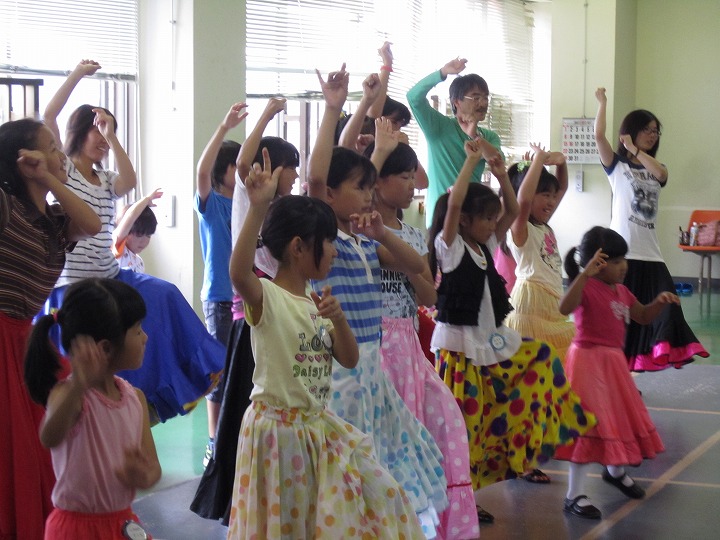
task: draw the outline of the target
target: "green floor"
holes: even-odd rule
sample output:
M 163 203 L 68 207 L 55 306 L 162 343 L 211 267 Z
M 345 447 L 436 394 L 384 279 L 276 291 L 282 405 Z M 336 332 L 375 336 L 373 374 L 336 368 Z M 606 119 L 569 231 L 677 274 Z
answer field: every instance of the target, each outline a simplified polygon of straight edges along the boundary
M 207 439 L 207 412 L 203 399 L 196 409 L 185 416 L 172 419 L 153 428 L 153 433 L 163 470 L 163 477 L 159 483 L 152 491 L 160 490 L 196 477 L 202 473 L 202 460 Z M 705 364 L 720 365 L 720 294 L 716 293 L 709 296 L 705 293 L 701 299 L 697 293 L 687 297 L 682 297 L 683 308 L 686 319 L 711 356 L 705 359 L 701 358 L 696 359 L 696 364 Z

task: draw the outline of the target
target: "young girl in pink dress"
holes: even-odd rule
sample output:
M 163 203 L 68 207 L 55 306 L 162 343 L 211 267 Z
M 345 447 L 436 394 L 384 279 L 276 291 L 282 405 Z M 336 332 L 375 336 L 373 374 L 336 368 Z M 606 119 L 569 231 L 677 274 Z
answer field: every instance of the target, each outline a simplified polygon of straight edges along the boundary
M 130 286 L 116 279 L 84 279 L 68 287 L 62 307 L 54 314 L 38 318 L 29 341 L 25 364 L 25 379 L 31 398 L 47 408 L 39 432 L 41 444 L 50 449 L 57 481 L 52 493 L 54 509 L 46 521 L 45 540 L 76 538 L 101 538 L 111 540 L 142 537 L 142 529 L 131 508 L 137 489 L 148 489 L 160 479 L 161 470 L 150 428 L 148 407 L 143 393 L 115 374 L 120 371 L 137 369 L 142 364 L 147 337 L 141 325 L 146 313 L 145 303 L 139 293 Z M 63 380 L 56 379 L 60 358 L 49 337 L 49 330 L 56 325 L 60 327 L 62 346 L 68 351 L 73 374 Z
M 433 279 L 426 261 L 422 274 L 407 274 L 382 268 L 381 276 L 383 312 L 382 321 L 381 366 L 410 410 L 427 428 L 444 456 L 443 465 L 448 486 L 448 508 L 441 513 L 439 531 L 444 539 L 476 539 L 480 534 L 470 475 L 468 438 L 462 414 L 451 391 L 440 378 L 424 354 L 416 331 L 418 303 L 428 306 L 434 305 L 437 297 Z M 376 120 L 375 142 L 368 147 L 365 152 L 379 171 L 375 191 L 375 208 L 380 214 L 387 229 L 413 247 L 424 258 L 428 251 L 423 232 L 401 221 L 397 212 L 408 208 L 413 199 L 415 188 L 414 178 L 418 163 L 417 156 L 411 147 L 398 141 L 397 132 L 393 132 L 390 120 L 383 118 Z
M 602 512 L 589 502 L 584 489 L 588 463 L 600 463 L 605 466 L 601 478 L 632 498 L 642 498 L 646 492 L 625 473 L 625 465 L 639 465 L 643 459 L 654 458 L 664 447 L 627 368 L 623 347 L 627 323 L 632 319 L 639 324 L 649 324 L 669 304 L 680 304 L 674 293 L 662 292 L 649 304 L 643 306 L 623 284 L 629 266 L 625 258 L 628 248 L 624 239 L 613 230 L 597 226 L 585 234 L 579 247 L 571 249 L 565 260 L 565 269 L 572 283 L 559 304 L 563 315 L 573 313 L 577 330 L 566 359 L 566 373 L 573 390 L 581 397 L 583 404 L 597 416 L 597 426 L 578 438 L 574 445 L 558 448 L 554 458 L 570 461 L 568 490 L 564 504 L 564 511 L 584 518 L 599 519 Z

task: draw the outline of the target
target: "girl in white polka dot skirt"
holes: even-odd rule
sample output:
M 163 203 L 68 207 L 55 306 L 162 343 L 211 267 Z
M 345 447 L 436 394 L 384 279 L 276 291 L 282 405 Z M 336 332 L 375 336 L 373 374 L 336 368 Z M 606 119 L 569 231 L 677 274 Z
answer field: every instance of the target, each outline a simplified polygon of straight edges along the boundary
M 233 285 L 244 300 L 246 322 L 252 327 L 251 340 L 256 366 L 253 376 L 252 405 L 246 410 L 240 431 L 228 539 L 365 538 L 412 539 L 424 536 L 412 506 L 396 480 L 376 461 L 371 438 L 338 417 L 326 407 L 330 391 L 333 356 L 342 367 L 353 368 L 358 362 L 358 345 L 339 302 L 326 286 L 319 295 L 309 289 L 308 280 L 325 278 L 337 253 L 333 243 L 338 230 L 332 209 L 324 202 L 308 197 L 288 195 L 273 202 L 282 166 L 272 170 L 267 150 L 263 150 L 264 166 L 255 163 L 245 183 L 251 205 L 231 257 L 230 274 Z M 260 241 L 280 263 L 274 281 L 258 279 L 253 271 L 253 254 Z M 261 241 L 257 237 L 262 225 Z

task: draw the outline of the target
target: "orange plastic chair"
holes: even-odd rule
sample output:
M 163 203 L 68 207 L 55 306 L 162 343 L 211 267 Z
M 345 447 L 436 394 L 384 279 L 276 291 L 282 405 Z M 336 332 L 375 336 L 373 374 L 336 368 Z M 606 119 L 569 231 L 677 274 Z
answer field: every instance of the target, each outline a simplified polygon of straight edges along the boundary
M 712 255 L 720 253 L 720 246 L 692 246 L 679 244 L 678 247 L 685 252 L 695 253 L 700 256 L 700 267 L 698 288 L 698 292 L 702 295 L 703 287 L 705 261 L 707 261 L 708 272 L 707 277 L 707 288 L 709 293 L 711 291 L 712 267 Z M 694 210 L 691 215 L 688 226 L 688 231 L 694 222 L 699 224 L 706 223 L 711 221 L 720 220 L 720 210 Z

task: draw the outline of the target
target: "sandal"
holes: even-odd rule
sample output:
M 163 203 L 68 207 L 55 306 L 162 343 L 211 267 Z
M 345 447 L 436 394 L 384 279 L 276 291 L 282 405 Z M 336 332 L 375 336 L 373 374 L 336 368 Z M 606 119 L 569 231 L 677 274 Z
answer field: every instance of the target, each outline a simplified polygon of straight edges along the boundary
M 481 523 L 494 523 L 494 516 L 488 512 L 478 505 L 476 507 L 478 518 Z
M 551 478 L 541 470 L 537 468 L 521 476 L 526 481 L 533 483 L 544 484 L 548 484 L 551 482 Z
M 590 500 L 586 495 L 581 495 L 573 499 L 564 499 L 564 503 L 563 510 L 576 516 L 588 519 L 601 519 L 601 511 L 593 505 L 586 505 L 582 506 L 577 503 L 582 499 Z

